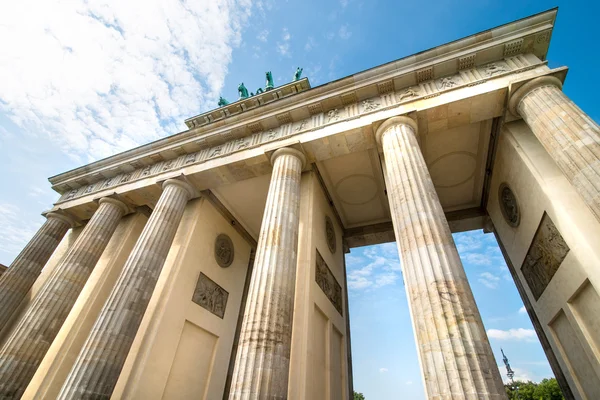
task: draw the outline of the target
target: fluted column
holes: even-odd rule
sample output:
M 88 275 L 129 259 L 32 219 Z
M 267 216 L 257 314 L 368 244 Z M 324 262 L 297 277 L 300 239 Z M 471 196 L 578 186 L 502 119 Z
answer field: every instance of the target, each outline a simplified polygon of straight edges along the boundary
M 256 256 L 238 346 L 229 399 L 242 400 L 287 399 L 296 270 L 300 204 L 300 186 L 301 172 L 305 162 L 305 157 L 301 152 L 288 148 L 276 150 L 272 157 L 273 170 L 258 242 Z
M 153 292 L 174 238 L 188 200 L 194 195 L 193 187 L 182 181 L 170 179 L 163 183 L 163 192 L 146 225 L 126 262 L 117 282 L 101 312 L 70 373 L 59 395 L 59 399 L 109 399 L 112 393 Z
M 52 212 L 46 215 L 46 220 L 37 232 L 13 262 L 7 271 L 0 276 L 0 330 L 4 327 L 21 302 L 25 297 L 39 275 L 42 269 L 69 229 L 74 226 L 74 222 L 66 216 Z
M 416 132 L 416 123 L 408 117 L 395 117 L 386 121 L 377 131 L 377 139 L 383 148 L 386 170 L 386 182 L 395 234 L 400 255 L 404 279 L 427 397 L 431 399 L 506 399 L 503 384 L 479 313 L 441 205 L 417 141 Z
M 529 126 L 535 135 L 563 173 L 582 197 L 598 220 L 600 220 L 600 127 L 562 92 L 562 83 L 555 77 L 546 76 L 534 79 L 521 87 L 511 96 L 509 105 L 513 114 L 521 116 Z
M 0 351 L 0 399 L 16 399 L 20 398 L 70 311 L 78 296 L 115 230 L 121 218 L 127 211 L 127 205 L 117 200 L 103 197 L 99 203 L 99 207 L 81 233 L 63 260 L 55 269 L 33 301 L 8 340 Z

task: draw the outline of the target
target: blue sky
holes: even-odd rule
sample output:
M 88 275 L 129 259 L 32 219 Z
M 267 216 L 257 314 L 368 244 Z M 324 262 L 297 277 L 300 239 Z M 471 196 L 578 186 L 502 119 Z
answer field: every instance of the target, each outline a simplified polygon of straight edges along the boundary
M 215 107 L 219 95 L 235 101 L 239 82 L 244 82 L 251 92 L 264 85 L 264 71 L 272 70 L 276 85 L 290 81 L 297 66 L 302 66 L 313 87 L 555 6 L 560 8 L 548 58 L 550 67 L 570 66 L 564 91 L 597 122 L 600 118 L 597 96 L 600 91 L 600 81 L 593 76 L 599 60 L 597 16 L 600 6 L 593 1 L 436 1 L 422 2 L 362 0 L 306 1 L 201 0 L 197 1 L 160 0 L 126 1 L 113 0 L 54 2 L 23 0 L 0 2 L 0 180 L 0 263 L 8 265 L 43 222 L 40 212 L 49 208 L 58 196 L 50 190 L 47 177 L 185 129 L 184 119 Z M 416 355 L 395 245 L 391 244 L 372 248 L 354 249 L 348 257 L 355 385 L 369 400 L 397 398 L 400 391 L 408 399 L 423 399 Z M 472 231 L 455 236 L 487 329 L 494 329 L 492 345 L 497 356 L 503 346 L 519 375 L 538 380 L 551 372 L 520 303 L 492 236 Z

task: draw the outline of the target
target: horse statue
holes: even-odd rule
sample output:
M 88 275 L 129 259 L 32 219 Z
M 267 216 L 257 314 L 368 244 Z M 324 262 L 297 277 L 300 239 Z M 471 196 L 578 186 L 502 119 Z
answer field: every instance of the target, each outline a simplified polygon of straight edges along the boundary
M 303 69 L 304 68 L 297 67 L 297 69 L 294 75 L 294 77 L 293 81 L 296 81 L 300 79 Z
M 266 72 L 266 82 L 265 91 L 268 91 L 273 89 L 274 88 L 273 79 L 271 71 L 267 71 L 269 72 Z
M 219 99 L 218 106 L 221 107 L 229 104 L 229 103 L 225 98 L 221 97 L 219 97 Z
M 242 99 L 247 98 L 249 97 L 247 88 L 244 85 L 244 83 L 241 83 L 238 87 L 239 98 Z

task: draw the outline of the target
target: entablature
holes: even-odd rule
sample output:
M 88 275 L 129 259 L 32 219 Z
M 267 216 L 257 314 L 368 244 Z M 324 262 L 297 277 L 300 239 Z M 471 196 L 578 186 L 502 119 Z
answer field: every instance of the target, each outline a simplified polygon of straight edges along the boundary
M 541 66 L 547 52 L 556 10 L 546 12 L 487 31 L 308 90 L 301 91 L 302 85 L 308 86 L 308 79 L 304 79 L 284 86 L 300 85 L 295 94 L 245 111 L 240 106 L 253 98 L 231 104 L 242 111 L 234 115 L 219 109 L 207 113 L 222 112 L 219 120 L 207 118 L 203 125 L 50 178 L 53 188 L 63 195 L 59 203 L 177 168 L 202 162 L 328 125 L 382 109 L 437 96 L 444 92 L 484 83 L 488 81 Z M 264 93 L 274 96 L 271 91 Z

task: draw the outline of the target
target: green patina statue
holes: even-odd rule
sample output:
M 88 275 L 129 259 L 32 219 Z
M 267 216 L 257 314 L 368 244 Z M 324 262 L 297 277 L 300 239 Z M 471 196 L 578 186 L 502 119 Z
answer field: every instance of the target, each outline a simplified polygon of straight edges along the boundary
M 294 75 L 294 77 L 293 81 L 296 81 L 300 79 L 303 69 L 304 68 L 298 67 Z
M 271 71 L 267 71 L 266 74 L 266 83 L 265 88 L 258 88 L 256 93 L 249 93 L 243 82 L 239 84 L 238 89 L 239 99 L 245 99 L 252 96 L 261 94 L 267 91 L 274 89 L 273 77 Z M 295 71 L 293 81 L 296 81 L 300 79 L 304 68 L 298 67 Z M 225 98 L 219 97 L 218 107 L 222 107 L 227 105 L 230 103 Z
M 271 71 L 267 71 L 269 72 L 266 72 L 266 82 L 265 91 L 268 91 L 273 89 L 274 88 L 273 79 Z
M 244 83 L 241 83 L 238 87 L 239 98 L 241 99 L 248 98 L 249 96 L 247 88 L 244 85 Z

